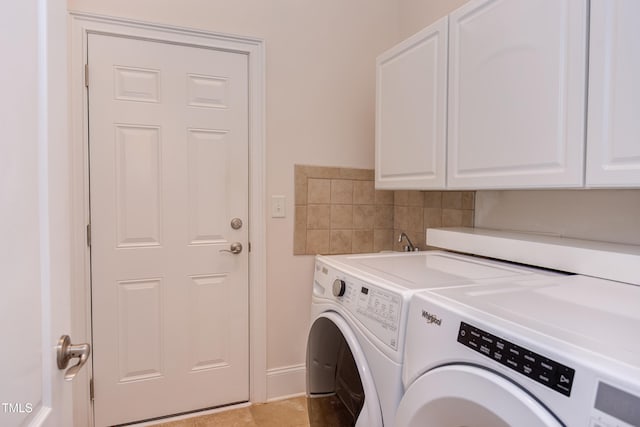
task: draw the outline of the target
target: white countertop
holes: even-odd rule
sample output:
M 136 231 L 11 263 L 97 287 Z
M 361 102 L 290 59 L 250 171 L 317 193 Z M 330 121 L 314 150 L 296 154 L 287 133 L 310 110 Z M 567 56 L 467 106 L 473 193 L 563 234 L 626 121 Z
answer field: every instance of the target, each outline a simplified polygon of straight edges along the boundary
M 537 234 L 473 228 L 456 227 L 427 229 L 427 244 L 440 248 L 547 268 L 617 281 L 640 285 L 640 246 L 567 238 Z

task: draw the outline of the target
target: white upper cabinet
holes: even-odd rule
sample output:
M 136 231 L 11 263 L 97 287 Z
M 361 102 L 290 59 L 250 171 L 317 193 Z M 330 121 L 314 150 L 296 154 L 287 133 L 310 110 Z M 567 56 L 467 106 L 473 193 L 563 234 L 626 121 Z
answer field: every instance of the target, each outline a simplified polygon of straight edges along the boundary
M 587 0 L 473 0 L 450 14 L 449 53 L 448 150 L 447 188 L 509 188 L 582 187 L 584 172 L 586 56 L 587 36 Z
M 445 188 L 446 102 L 447 74 L 447 32 L 448 18 L 445 17 L 381 55 L 377 58 L 376 109 L 376 188 L 428 189 Z
M 586 185 L 594 187 L 640 187 L 640 8 L 640 2 L 636 0 L 591 0 L 588 128 Z

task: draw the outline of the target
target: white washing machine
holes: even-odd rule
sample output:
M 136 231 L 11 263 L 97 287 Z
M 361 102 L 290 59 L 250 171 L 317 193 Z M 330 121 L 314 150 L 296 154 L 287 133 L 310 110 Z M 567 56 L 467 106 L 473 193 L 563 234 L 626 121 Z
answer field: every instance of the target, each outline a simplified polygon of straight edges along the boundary
M 384 253 L 360 255 L 317 256 L 316 260 L 311 307 L 311 324 L 307 345 L 307 393 L 310 422 L 312 426 L 363 426 L 370 427 L 391 426 L 403 392 L 402 375 L 406 323 L 409 298 L 418 290 L 478 286 L 490 282 L 496 285 L 514 280 L 535 280 L 553 274 L 542 270 L 439 251 L 407 253 Z
M 403 379 L 406 391 L 397 411 L 395 427 L 433 426 L 442 427 L 456 426 L 483 427 L 518 426 L 589 426 L 593 427 L 640 426 L 640 286 L 574 275 L 549 278 L 539 281 L 420 292 L 412 299 L 408 321 Z

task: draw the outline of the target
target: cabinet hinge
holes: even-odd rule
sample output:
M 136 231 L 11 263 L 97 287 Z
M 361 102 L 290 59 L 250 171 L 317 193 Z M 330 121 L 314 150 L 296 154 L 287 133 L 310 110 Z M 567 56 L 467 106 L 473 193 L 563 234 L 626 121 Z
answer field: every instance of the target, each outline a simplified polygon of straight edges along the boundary
M 89 71 L 88 64 L 85 64 L 84 69 L 84 75 L 85 87 L 89 88 Z
M 251 252 L 251 242 L 248 242 L 248 251 Z
M 89 393 L 90 391 L 90 400 L 92 400 L 93 401 L 95 397 L 94 390 L 94 381 L 92 377 L 90 380 L 89 389 L 90 387 Z
M 86 230 L 87 246 L 91 247 L 91 225 L 87 223 Z

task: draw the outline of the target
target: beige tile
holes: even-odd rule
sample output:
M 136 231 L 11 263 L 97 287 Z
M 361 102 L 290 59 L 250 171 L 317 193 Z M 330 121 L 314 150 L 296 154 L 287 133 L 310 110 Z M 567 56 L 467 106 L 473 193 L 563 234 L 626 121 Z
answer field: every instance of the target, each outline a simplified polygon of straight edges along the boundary
M 462 192 L 456 191 L 449 191 L 443 192 L 442 201 L 442 209 L 462 209 Z
M 352 253 L 352 230 L 330 230 L 330 254 L 345 254 Z
M 353 180 L 337 180 L 333 179 L 335 180 L 331 180 L 331 204 L 353 204 Z
M 424 229 L 424 213 L 422 207 L 417 207 L 411 206 L 413 207 L 408 207 L 407 230 L 412 232 L 416 231 L 420 231 Z
M 456 227 L 462 225 L 462 210 L 458 209 L 442 209 L 442 226 L 447 227 Z
M 418 207 L 423 207 L 424 203 L 424 197 L 423 192 L 415 190 L 410 190 L 412 191 L 408 191 L 408 201 L 407 205 L 409 206 Z
M 307 206 L 295 206 L 294 221 L 295 222 L 294 229 L 294 255 L 302 255 L 306 253 L 306 242 L 307 220 Z
M 409 198 L 409 191 L 405 190 L 398 190 L 394 191 L 394 205 L 397 206 L 408 206 Z
M 353 181 L 353 204 L 362 204 L 371 205 L 375 204 L 375 196 L 374 181 L 359 181 L 355 180 L 357 181 Z
M 351 229 L 353 226 L 353 205 L 331 205 L 331 210 L 330 229 Z
M 308 181 L 308 187 L 307 204 L 327 204 L 331 202 L 331 180 L 327 179 L 313 179 L 309 178 Z
M 474 210 L 475 206 L 475 192 L 471 191 L 465 191 L 467 192 L 462 192 L 462 209 Z
M 353 232 L 352 253 L 368 253 L 373 252 L 374 248 L 374 229 L 368 230 L 354 230 Z
M 429 228 L 442 227 L 442 208 L 424 208 L 424 229 Z
M 412 242 L 413 242 L 415 246 L 419 248 L 419 250 L 425 250 L 426 248 L 426 233 L 425 231 L 419 232 L 421 231 L 417 231 L 413 233 Z
M 464 227 L 473 227 L 474 225 L 474 211 L 472 210 L 463 210 L 462 213 L 462 224 L 460 224 Z
M 296 165 L 294 168 L 294 186 L 295 190 L 294 195 L 294 205 L 306 205 L 307 203 L 308 186 L 307 185 L 307 178 L 306 174 L 302 173 L 300 168 Z
M 375 222 L 376 205 L 353 205 L 353 229 L 368 229 L 373 230 Z
M 394 229 L 408 230 L 409 222 L 409 208 L 405 206 L 394 206 Z
M 168 422 L 164 423 L 154 424 L 153 427 L 194 427 L 196 422 L 196 418 L 188 418 L 188 419 L 176 421 Z
M 300 427 L 309 425 L 305 399 L 301 397 L 300 398 L 290 399 L 262 404 L 255 404 L 249 408 L 257 426 L 262 427 Z
M 370 181 L 374 180 L 374 170 L 370 169 L 345 168 L 344 168 L 340 168 L 340 177 L 345 179 L 362 180 L 370 180 Z
M 394 191 L 392 190 L 375 190 L 375 204 L 378 205 L 393 205 L 394 203 Z
M 374 228 L 379 229 L 392 229 L 394 225 L 394 206 L 376 206 L 374 224 Z
M 226 411 L 196 418 L 193 425 L 197 427 L 258 427 L 259 424 L 256 423 L 250 411 L 250 407 Z
M 329 230 L 307 230 L 306 253 L 310 255 L 321 254 L 329 254 L 329 243 L 330 235 Z
M 330 223 L 331 205 L 327 204 L 315 205 L 317 204 L 311 204 L 307 206 L 307 225 L 306 225 L 308 229 L 330 229 Z
M 394 236 L 393 229 L 375 229 L 374 232 L 373 252 L 379 252 L 385 250 L 393 250 L 393 244 Z
M 399 229 L 394 229 L 393 232 L 393 236 L 392 240 L 393 248 L 394 251 L 403 251 L 403 246 L 407 243 L 403 241 L 402 243 L 398 242 L 398 238 L 400 234 L 400 233 L 404 231 Z
M 424 199 L 424 208 L 442 208 L 442 191 L 423 191 Z

